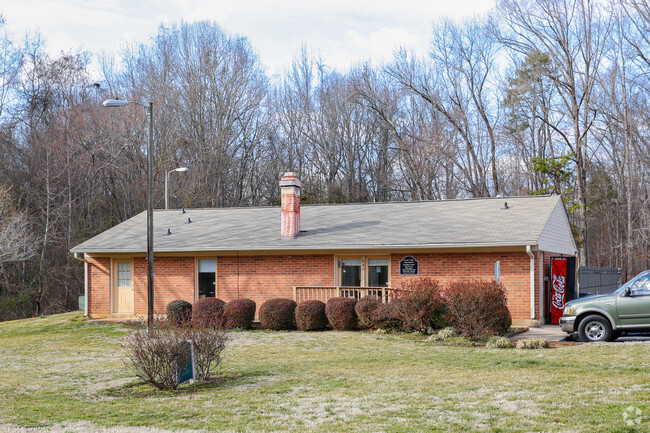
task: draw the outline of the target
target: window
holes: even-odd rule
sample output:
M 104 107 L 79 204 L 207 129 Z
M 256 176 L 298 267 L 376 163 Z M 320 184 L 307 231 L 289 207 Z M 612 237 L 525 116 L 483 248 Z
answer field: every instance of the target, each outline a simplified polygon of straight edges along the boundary
M 131 262 L 117 262 L 117 287 L 131 287 Z
M 389 265 L 390 259 L 386 257 L 371 257 L 361 256 L 359 257 L 343 257 L 339 258 L 339 285 L 343 287 L 389 287 Z
M 341 260 L 341 286 L 361 286 L 361 262 L 362 262 L 360 258 L 345 258 Z
M 199 299 L 207 297 L 215 297 L 216 279 L 215 281 L 216 271 L 216 259 L 198 259 L 198 297 Z
M 388 273 L 389 259 L 385 258 L 368 258 L 368 287 L 388 287 Z

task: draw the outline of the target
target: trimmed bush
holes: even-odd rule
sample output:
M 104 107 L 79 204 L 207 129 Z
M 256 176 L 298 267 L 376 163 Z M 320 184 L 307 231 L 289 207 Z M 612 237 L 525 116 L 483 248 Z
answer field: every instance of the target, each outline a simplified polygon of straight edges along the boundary
M 502 336 L 492 336 L 494 337 L 490 337 L 486 343 L 486 347 L 491 348 L 500 348 L 498 349 L 510 348 L 514 347 L 514 345 L 511 341 L 506 338 Z
M 395 303 L 404 331 L 409 332 L 417 331 L 426 334 L 429 328 L 436 329 L 440 329 L 446 325 L 445 314 L 446 309 L 441 287 L 438 281 L 427 277 L 410 280 L 401 287 L 403 288 L 392 290 L 392 302 Z
M 184 300 L 173 300 L 167 304 L 166 311 L 167 317 L 171 323 L 177 326 L 181 326 L 187 323 L 189 323 L 192 317 L 192 304 Z
M 233 329 L 237 328 L 242 329 L 250 329 L 254 320 L 256 308 L 256 303 L 249 299 L 236 299 L 225 304 L 223 308 L 224 322 L 224 327 L 227 329 Z
M 388 303 L 382 303 L 372 312 L 371 318 L 374 327 L 389 332 L 396 332 L 402 330 L 402 323 L 398 313 L 397 306 L 393 301 Z
M 309 300 L 299 303 L 295 310 L 295 320 L 298 329 L 304 331 L 312 331 L 321 330 L 327 327 L 328 323 L 325 303 L 318 300 Z
M 201 328 L 205 328 L 222 329 L 224 326 L 224 321 L 223 310 L 225 303 L 223 300 L 213 297 L 208 297 L 200 299 L 194 303 L 192 310 L 192 319 L 194 327 Z
M 519 349 L 536 349 L 549 348 L 549 341 L 543 338 L 539 338 L 537 339 L 525 339 L 517 341 L 516 348 Z
M 356 329 L 358 324 L 358 319 L 355 311 L 356 299 L 344 297 L 336 297 L 328 299 L 326 306 L 326 316 L 332 328 L 339 331 L 347 331 Z
M 376 309 L 381 305 L 381 301 L 375 296 L 365 296 L 356 303 L 355 307 L 355 311 L 358 318 L 359 326 L 365 328 L 371 328 L 376 327 L 375 323 L 373 319 L 373 315 Z
M 506 304 L 506 291 L 503 285 L 492 281 L 462 281 L 451 283 L 445 293 L 447 303 L 447 319 L 460 335 L 473 340 L 482 340 L 494 335 L 504 334 L 511 325 L 511 316 Z
M 260 308 L 259 313 L 259 318 L 261 325 L 264 329 L 275 330 L 284 330 L 295 329 L 295 318 L 296 302 L 290 299 L 276 298 L 264 302 Z

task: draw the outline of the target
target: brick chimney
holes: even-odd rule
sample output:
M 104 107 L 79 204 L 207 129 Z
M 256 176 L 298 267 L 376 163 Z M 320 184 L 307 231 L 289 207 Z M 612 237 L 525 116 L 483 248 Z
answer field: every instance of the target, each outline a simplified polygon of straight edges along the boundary
M 280 181 L 281 193 L 281 237 L 287 239 L 291 239 L 296 237 L 300 231 L 300 193 L 301 183 L 295 172 L 285 172 Z

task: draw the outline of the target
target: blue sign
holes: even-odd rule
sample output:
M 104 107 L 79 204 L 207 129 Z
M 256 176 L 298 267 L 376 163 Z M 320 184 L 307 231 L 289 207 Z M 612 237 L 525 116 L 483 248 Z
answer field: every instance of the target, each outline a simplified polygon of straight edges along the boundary
M 400 275 L 419 275 L 418 262 L 414 257 L 410 256 L 405 256 L 400 262 Z
M 181 347 L 182 353 L 178 361 L 177 375 L 179 384 L 195 379 L 194 354 L 194 348 L 192 340 L 188 340 L 181 343 Z

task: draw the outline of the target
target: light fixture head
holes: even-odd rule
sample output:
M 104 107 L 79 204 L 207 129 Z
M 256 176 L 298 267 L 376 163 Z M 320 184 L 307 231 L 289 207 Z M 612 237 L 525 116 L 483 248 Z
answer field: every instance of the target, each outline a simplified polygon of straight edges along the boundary
M 127 100 L 107 99 L 109 100 L 106 100 L 101 104 L 105 107 L 120 107 L 128 105 L 130 102 Z
M 189 171 L 189 167 L 182 167 L 174 169 L 174 171 L 181 172 L 185 172 Z

